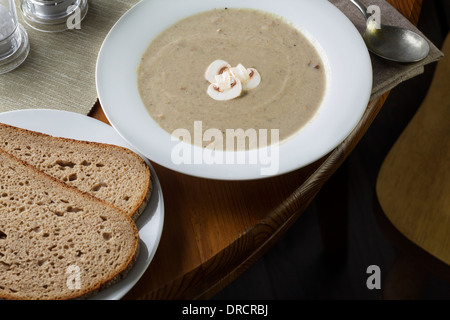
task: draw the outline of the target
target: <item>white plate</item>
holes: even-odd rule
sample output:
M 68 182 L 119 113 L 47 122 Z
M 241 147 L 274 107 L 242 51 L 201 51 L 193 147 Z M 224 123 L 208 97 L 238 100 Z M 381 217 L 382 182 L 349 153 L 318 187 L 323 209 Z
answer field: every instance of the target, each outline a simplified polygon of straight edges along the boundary
M 247 160 L 242 164 L 225 160 L 223 164 L 206 165 L 201 155 L 198 164 L 187 163 L 175 164 L 171 157 L 172 151 L 181 142 L 172 140 L 170 134 L 163 130 L 149 115 L 139 95 L 137 84 L 137 71 L 141 57 L 154 37 L 168 27 L 181 19 L 196 13 L 216 8 L 233 7 L 242 7 L 258 9 L 275 13 L 294 23 L 314 44 L 321 54 L 326 64 L 327 76 L 327 88 L 325 98 L 318 112 L 312 120 L 293 137 L 280 145 L 278 167 L 274 156 L 270 159 L 276 170 L 271 175 L 283 174 L 305 166 L 319 159 L 337 147 L 351 132 L 359 122 L 369 102 L 372 86 L 372 67 L 368 51 L 358 31 L 342 12 L 326 0 L 190 0 L 143 0 L 125 14 L 116 24 L 105 39 L 98 57 L 96 75 L 97 89 L 101 104 L 109 121 L 122 137 L 148 158 L 165 167 L 190 175 L 207 178 L 229 180 L 242 180 L 264 178 L 266 173 L 262 174 L 262 169 L 268 167 L 259 156 L 257 164 L 252 164 Z M 203 150 L 196 147 L 191 149 L 193 154 L 202 154 Z M 219 158 L 226 159 L 226 153 L 220 153 Z
M 0 122 L 18 127 L 43 133 L 58 137 L 62 137 L 95 142 L 112 144 L 128 148 L 134 151 L 117 133 L 113 128 L 98 120 L 78 114 L 64 111 L 48 110 L 21 110 L 3 113 L 0 113 Z M 144 157 L 144 159 L 150 167 L 153 181 L 153 189 L 150 201 L 148 205 L 136 222 L 140 237 L 140 253 L 137 261 L 125 279 L 96 295 L 91 299 L 100 300 L 114 300 L 121 299 L 136 283 L 144 273 L 153 258 L 158 246 L 163 228 L 164 216 L 164 206 L 162 190 L 157 176 L 151 164 Z

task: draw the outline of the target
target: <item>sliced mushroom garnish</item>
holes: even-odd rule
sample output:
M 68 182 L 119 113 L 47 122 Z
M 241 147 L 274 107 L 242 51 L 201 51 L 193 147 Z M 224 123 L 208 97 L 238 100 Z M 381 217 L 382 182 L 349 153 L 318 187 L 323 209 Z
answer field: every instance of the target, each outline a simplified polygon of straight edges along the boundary
M 250 78 L 247 82 L 243 83 L 243 89 L 246 90 L 250 90 L 254 89 L 259 86 L 259 85 L 261 81 L 261 77 L 259 73 L 256 69 L 252 68 L 247 69 L 250 71 L 249 74 Z
M 255 88 L 258 87 L 261 81 L 261 77 L 257 70 L 253 68 L 246 68 L 241 64 L 239 64 L 239 65 L 230 69 L 230 71 L 232 75 L 239 79 L 242 83 L 243 87 L 243 90 L 250 90 Z
M 261 77 L 257 70 L 253 68 L 246 68 L 241 64 L 239 64 L 235 67 L 231 67 L 225 60 L 216 60 L 209 65 L 205 73 L 205 77 L 211 84 L 208 88 L 207 93 L 212 98 L 220 101 L 233 99 L 240 96 L 243 90 L 250 90 L 255 88 L 261 83 Z
M 226 71 L 221 74 L 215 76 L 215 79 L 214 84 L 218 87 L 220 91 L 224 91 L 231 88 L 232 87 L 232 83 L 236 80 L 234 79 L 232 79 L 231 73 L 228 71 Z
M 239 80 L 235 78 L 230 75 L 229 77 L 223 76 L 221 80 L 219 75 L 218 80 L 222 81 L 218 83 L 213 83 L 208 87 L 207 92 L 209 96 L 215 100 L 220 101 L 224 101 L 233 99 L 239 97 L 242 93 L 242 84 Z
M 209 81 L 210 83 L 214 83 L 215 82 L 215 78 L 216 76 L 221 74 L 230 69 L 232 67 L 226 61 L 222 60 L 218 59 L 220 60 L 216 60 L 209 65 L 205 73 L 205 79 Z
M 232 75 L 239 79 L 242 83 L 244 83 L 250 80 L 250 77 L 249 72 L 242 64 L 238 64 L 237 66 L 230 69 Z

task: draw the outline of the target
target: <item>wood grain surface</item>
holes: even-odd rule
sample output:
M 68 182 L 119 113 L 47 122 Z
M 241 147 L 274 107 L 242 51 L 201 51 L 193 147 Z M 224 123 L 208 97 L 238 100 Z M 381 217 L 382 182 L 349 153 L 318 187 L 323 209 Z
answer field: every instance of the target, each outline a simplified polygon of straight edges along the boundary
M 377 115 L 388 95 L 386 94 L 375 101 L 370 102 L 362 119 L 356 128 L 344 142 L 330 154 L 305 168 L 278 177 L 256 181 L 234 182 L 218 181 L 196 178 L 180 174 L 153 163 L 160 180 L 165 200 L 165 220 L 163 234 L 156 254 L 150 266 L 136 286 L 123 299 L 202 299 L 211 297 L 218 292 L 246 270 L 272 246 L 298 218 L 355 147 Z M 416 25 L 420 12 L 421 0 L 391 0 L 389 2 Z M 92 111 L 91 116 L 108 123 L 99 104 Z
M 383 163 L 377 181 L 377 195 L 383 211 L 395 228 L 416 245 L 450 266 L 450 128 L 450 58 L 450 39 L 447 37 L 442 50 L 446 56 L 438 63 L 433 81 L 426 97 L 419 110 L 395 144 Z

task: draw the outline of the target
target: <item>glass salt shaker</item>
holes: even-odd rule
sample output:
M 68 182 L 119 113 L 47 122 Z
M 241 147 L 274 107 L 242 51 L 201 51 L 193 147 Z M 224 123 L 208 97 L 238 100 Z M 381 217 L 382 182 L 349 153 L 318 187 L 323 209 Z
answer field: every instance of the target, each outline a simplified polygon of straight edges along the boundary
M 30 47 L 27 33 L 23 26 L 18 22 L 16 9 L 14 0 L 0 0 L 0 74 L 3 74 L 13 70 L 23 63 L 29 54 Z
M 25 22 L 31 27 L 40 31 L 51 32 L 60 32 L 69 29 L 80 29 L 80 23 L 84 18 L 88 10 L 88 0 L 20 0 L 20 7 Z

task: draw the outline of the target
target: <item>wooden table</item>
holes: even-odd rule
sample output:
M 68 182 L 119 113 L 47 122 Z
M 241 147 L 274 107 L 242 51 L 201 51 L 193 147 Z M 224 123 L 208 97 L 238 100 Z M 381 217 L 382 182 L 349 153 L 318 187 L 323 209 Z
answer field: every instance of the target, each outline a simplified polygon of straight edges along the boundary
M 203 299 L 212 297 L 252 265 L 284 234 L 303 212 L 352 151 L 370 126 L 387 98 L 388 93 L 377 99 L 370 102 L 365 113 L 357 127 L 343 143 L 332 152 L 315 163 L 294 172 L 265 180 L 238 182 L 215 181 L 187 176 L 153 164 L 160 181 L 165 200 L 165 219 L 162 237 L 154 259 L 145 274 L 124 299 Z M 393 5 L 414 24 L 418 22 L 422 0 L 387 0 Z M 332 220 L 332 224 L 342 222 L 336 212 L 325 212 L 322 221 Z M 108 122 L 99 104 L 91 112 L 92 117 Z M 339 243 L 338 235 L 324 233 L 325 245 Z M 324 223 L 324 232 L 328 224 Z

